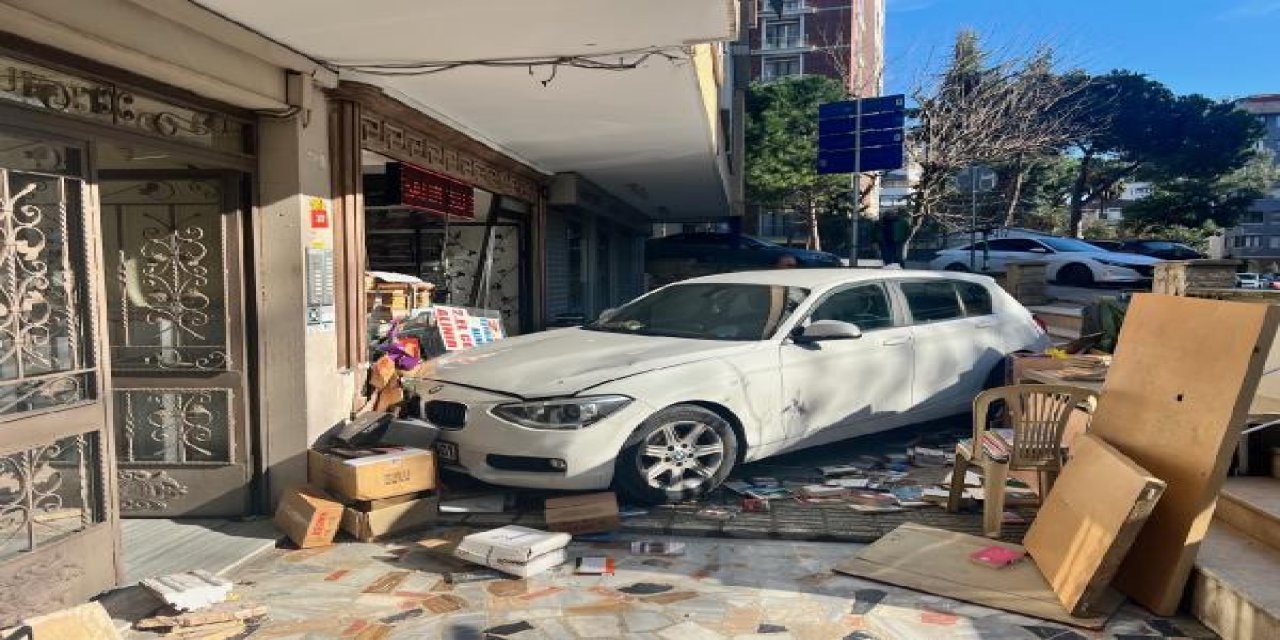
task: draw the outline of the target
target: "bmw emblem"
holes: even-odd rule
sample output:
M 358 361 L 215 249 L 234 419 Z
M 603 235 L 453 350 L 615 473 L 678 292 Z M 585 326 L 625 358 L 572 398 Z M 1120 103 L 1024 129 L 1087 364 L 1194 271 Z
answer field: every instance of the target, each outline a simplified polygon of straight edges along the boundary
M 427 393 L 433 395 L 439 392 L 444 389 L 444 385 L 435 385 L 427 390 Z

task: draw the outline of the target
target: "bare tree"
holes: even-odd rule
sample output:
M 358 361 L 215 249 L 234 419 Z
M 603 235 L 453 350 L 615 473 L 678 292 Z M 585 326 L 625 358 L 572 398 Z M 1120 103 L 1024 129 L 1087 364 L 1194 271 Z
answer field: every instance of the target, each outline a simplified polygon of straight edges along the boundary
M 942 206 L 954 176 L 963 169 L 977 165 L 1007 162 L 1060 149 L 1077 133 L 1078 121 L 1071 115 L 1068 99 L 1080 87 L 1056 73 L 1053 48 L 1041 45 L 1025 56 L 1006 52 L 998 57 L 982 49 L 978 36 L 970 30 L 958 34 L 952 54 L 941 70 L 928 74 L 910 93 L 915 104 L 914 125 L 909 132 L 908 157 L 921 168 L 911 203 L 911 240 L 930 219 L 952 229 L 965 226 L 957 212 L 949 212 Z

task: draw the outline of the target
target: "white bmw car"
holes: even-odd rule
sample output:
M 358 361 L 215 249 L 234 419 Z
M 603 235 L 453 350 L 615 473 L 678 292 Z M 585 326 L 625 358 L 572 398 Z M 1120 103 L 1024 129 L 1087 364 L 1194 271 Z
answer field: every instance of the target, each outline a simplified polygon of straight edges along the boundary
M 932 269 L 954 271 L 974 271 L 988 273 L 1003 273 L 1010 261 L 1041 261 L 1047 263 L 1047 277 L 1052 281 L 1075 286 L 1091 286 L 1098 283 L 1134 283 L 1153 278 L 1154 268 L 1161 260 L 1153 257 L 1130 253 L 1112 252 L 1078 239 L 1049 236 L 994 239 L 970 245 L 940 251 L 930 264 Z
M 605 314 L 594 324 L 521 336 L 440 358 L 434 379 L 419 382 L 423 416 L 442 431 L 437 449 L 445 466 L 498 485 L 587 491 L 612 487 L 634 502 L 659 503 L 696 497 L 721 483 L 736 464 L 967 411 L 974 395 L 990 381 L 1002 379 L 1005 354 L 1047 347 L 1047 336 L 1029 312 L 985 276 L 893 270 L 812 269 L 734 273 L 692 279 L 663 287 Z

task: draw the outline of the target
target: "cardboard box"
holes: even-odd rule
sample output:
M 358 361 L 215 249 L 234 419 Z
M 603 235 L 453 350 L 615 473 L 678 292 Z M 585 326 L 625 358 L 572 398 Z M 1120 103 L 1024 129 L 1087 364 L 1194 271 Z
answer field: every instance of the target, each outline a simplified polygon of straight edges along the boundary
M 382 449 L 354 457 L 344 457 L 335 450 L 321 451 L 313 449 L 308 452 L 308 476 L 311 483 L 347 500 L 375 500 L 436 489 L 437 466 L 434 451 L 404 447 L 389 450 Z
M 373 541 L 383 537 L 433 525 L 438 521 L 439 508 L 439 498 L 434 495 L 421 496 L 412 495 L 402 498 L 394 498 L 347 506 L 343 511 L 341 519 L 341 529 L 358 540 L 365 542 Z
M 528 577 L 564 563 L 567 557 L 565 549 L 572 537 L 567 533 L 551 533 L 513 525 L 465 536 L 454 551 L 455 557 L 521 577 Z
M 1025 536 L 1024 546 L 1071 615 L 1087 616 L 1101 613 L 1094 608 L 1106 601 L 1108 588 L 1122 561 L 1165 490 L 1165 483 L 1091 433 L 1080 435 L 1073 453 Z
M 281 501 L 274 518 L 274 524 L 301 548 L 324 546 L 332 543 L 342 517 L 343 505 L 331 496 L 318 488 L 307 486 L 301 486 L 288 491 Z
M 1069 364 L 1068 360 L 1061 358 L 1054 358 L 1050 356 L 1041 354 L 1010 354 L 1006 361 L 1007 366 L 1006 373 L 1006 384 L 1020 384 L 1024 383 L 1026 371 L 1034 370 L 1056 370 L 1066 368 Z
M 545 516 L 548 529 L 552 531 L 580 534 L 598 533 L 614 531 L 620 528 L 621 524 L 616 496 L 611 492 L 596 493 L 548 499 L 545 503 Z

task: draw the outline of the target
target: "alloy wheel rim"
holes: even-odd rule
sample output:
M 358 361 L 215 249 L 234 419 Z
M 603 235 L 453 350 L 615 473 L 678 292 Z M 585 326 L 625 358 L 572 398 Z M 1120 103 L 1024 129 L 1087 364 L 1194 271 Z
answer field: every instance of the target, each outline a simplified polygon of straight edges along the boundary
M 724 442 L 720 435 L 709 425 L 695 420 L 681 420 L 664 424 L 649 434 L 643 442 L 638 461 L 638 466 L 641 476 L 650 487 L 666 491 L 695 489 L 712 479 L 724 464 Z

